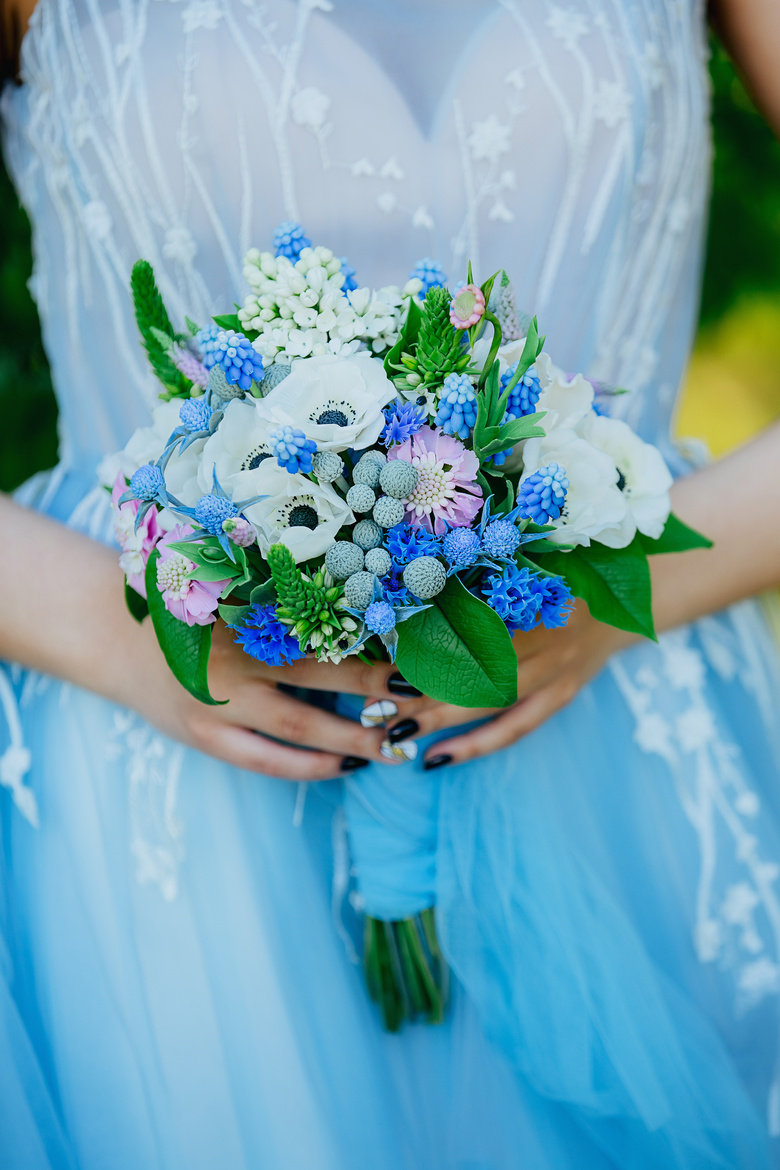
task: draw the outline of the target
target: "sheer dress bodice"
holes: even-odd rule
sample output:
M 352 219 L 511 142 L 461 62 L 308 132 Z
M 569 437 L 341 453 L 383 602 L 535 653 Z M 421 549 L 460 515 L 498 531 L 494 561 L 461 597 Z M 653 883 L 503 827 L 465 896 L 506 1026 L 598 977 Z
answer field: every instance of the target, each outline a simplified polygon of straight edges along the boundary
M 452 280 L 463 277 L 469 258 L 479 279 L 506 266 L 523 308 L 538 314 L 558 364 L 633 389 L 618 407 L 645 436 L 666 444 L 671 412 L 694 324 L 709 154 L 704 18 L 701 0 L 479 0 L 272 0 L 39 0 L 23 50 L 23 86 L 6 91 L 3 106 L 8 160 L 34 225 L 34 287 L 60 402 L 63 457 L 69 467 L 85 473 L 144 421 L 157 389 L 139 345 L 128 290 L 129 268 L 141 255 L 153 263 L 168 305 L 180 325 L 186 313 L 201 323 L 245 294 L 240 258 L 248 245 L 267 247 L 276 223 L 299 219 L 311 237 L 350 259 L 362 284 L 402 283 L 415 261 L 425 254 L 439 259 Z

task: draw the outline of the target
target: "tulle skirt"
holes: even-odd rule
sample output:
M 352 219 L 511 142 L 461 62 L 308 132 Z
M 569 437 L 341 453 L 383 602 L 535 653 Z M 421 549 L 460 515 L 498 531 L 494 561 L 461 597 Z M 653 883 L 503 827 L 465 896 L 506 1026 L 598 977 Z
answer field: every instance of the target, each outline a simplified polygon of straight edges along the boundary
M 409 1025 L 398 1035 L 385 1035 L 359 969 L 361 925 L 340 780 L 305 787 L 238 771 L 170 742 L 135 716 L 69 685 L 7 669 L 0 676 L 0 812 L 0 1166 L 5 1170 L 369 1170 L 658 1170 L 780 1166 L 780 907 L 776 890 L 780 867 L 780 684 L 773 639 L 753 602 L 623 653 L 562 712 L 524 740 L 489 759 L 424 775 L 418 763 L 401 766 L 411 794 L 424 784 L 436 810 L 434 856 L 438 929 L 454 978 L 446 1023 Z M 371 767 L 349 780 L 369 793 L 380 771 Z

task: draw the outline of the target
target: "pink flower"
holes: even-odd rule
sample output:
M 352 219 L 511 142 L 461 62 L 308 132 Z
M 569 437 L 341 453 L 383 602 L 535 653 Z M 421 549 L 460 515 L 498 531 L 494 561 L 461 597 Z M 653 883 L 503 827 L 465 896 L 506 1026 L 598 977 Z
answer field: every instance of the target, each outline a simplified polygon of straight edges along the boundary
M 114 515 L 114 532 L 122 550 L 119 563 L 127 578 L 128 584 L 142 596 L 146 598 L 145 572 L 147 561 L 161 534 L 157 519 L 157 510 L 153 507 L 148 509 L 136 532 L 135 521 L 139 506 L 139 501 L 128 501 L 120 506 L 118 500 L 127 488 L 127 482 L 122 474 L 118 472 L 112 491 L 112 504 Z
M 485 312 L 486 305 L 484 295 L 479 287 L 473 284 L 460 284 L 454 291 L 454 295 L 450 308 L 450 319 L 453 326 L 457 329 L 463 330 L 477 324 Z
M 194 530 L 190 524 L 178 525 L 163 536 L 158 545 L 160 556 L 157 566 L 157 580 L 166 608 L 177 619 L 191 626 L 209 624 L 215 620 L 215 612 L 221 592 L 229 583 L 229 579 L 214 581 L 199 581 L 186 576 L 197 566 L 185 556 L 169 547 L 173 543 L 191 534 Z
M 388 453 L 388 460 L 401 459 L 409 463 L 417 469 L 419 476 L 415 489 L 405 501 L 407 522 L 438 534 L 444 534 L 449 527 L 469 526 L 482 505 L 482 488 L 475 482 L 479 467 L 478 458 L 457 439 L 425 425 L 403 444 L 393 446 Z
M 237 545 L 241 547 L 249 547 L 256 542 L 256 534 L 254 528 L 245 518 L 240 516 L 236 517 L 230 517 L 223 521 L 222 529 L 231 540 Z

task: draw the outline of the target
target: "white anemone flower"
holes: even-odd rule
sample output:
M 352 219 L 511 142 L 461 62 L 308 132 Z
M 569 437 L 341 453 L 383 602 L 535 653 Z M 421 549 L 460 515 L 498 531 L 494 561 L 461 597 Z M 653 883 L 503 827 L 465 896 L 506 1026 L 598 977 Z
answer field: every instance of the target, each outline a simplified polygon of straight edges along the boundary
M 557 429 L 541 438 L 528 439 L 523 448 L 524 473 L 520 484 L 533 473 L 554 462 L 564 468 L 569 482 L 565 504 L 560 518 L 552 522 L 556 530 L 547 534 L 547 538 L 556 543 L 588 546 L 593 539 L 614 547 L 622 547 L 630 543 L 634 533 L 626 529 L 627 501 L 618 486 L 618 472 L 612 458 L 592 445 L 571 429 Z
M 628 513 L 625 524 L 625 531 L 630 533 L 627 544 L 636 530 L 653 539 L 660 537 L 671 509 L 670 492 L 673 478 L 659 450 L 654 446 L 645 442 L 623 421 L 601 416 L 591 411 L 578 427 L 578 433 L 595 448 L 605 453 L 614 461 L 618 474 L 618 485 L 627 503 Z M 615 547 L 623 547 L 623 541 L 617 546 L 606 535 L 602 541 Z
M 296 562 L 304 562 L 323 555 L 334 542 L 341 527 L 354 523 L 355 517 L 343 498 L 328 485 L 319 485 L 301 474 L 288 472 L 275 461 L 268 459 L 255 470 L 239 473 L 234 479 L 233 496 L 238 499 L 260 494 L 266 497 L 249 506 L 244 513 L 256 531 L 260 551 L 264 556 L 272 544 L 282 542 L 288 547 Z
M 541 424 L 548 433 L 557 428 L 574 428 L 592 409 L 594 393 L 591 383 L 580 374 L 575 374 L 570 378 L 552 362 L 549 356 L 544 352 L 539 355 L 535 364 L 542 390 L 535 409 L 546 412 Z
M 376 442 L 385 424 L 382 408 L 395 397 L 395 390 L 379 361 L 363 353 L 344 356 L 326 355 L 295 362 L 289 375 L 263 399 L 257 402 L 257 412 L 273 426 L 290 425 L 302 429 L 308 438 L 315 441 L 320 451 L 340 451 L 350 448 L 361 450 Z
M 257 400 L 232 399 L 228 404 L 217 429 L 207 440 L 204 448 L 199 471 L 199 483 L 204 495 L 212 490 L 214 471 L 222 488 L 230 495 L 234 495 L 233 483 L 238 473 L 255 470 L 266 458 L 271 457 L 271 450 L 266 441 L 267 421 L 257 413 Z M 248 490 L 246 498 L 256 493 Z

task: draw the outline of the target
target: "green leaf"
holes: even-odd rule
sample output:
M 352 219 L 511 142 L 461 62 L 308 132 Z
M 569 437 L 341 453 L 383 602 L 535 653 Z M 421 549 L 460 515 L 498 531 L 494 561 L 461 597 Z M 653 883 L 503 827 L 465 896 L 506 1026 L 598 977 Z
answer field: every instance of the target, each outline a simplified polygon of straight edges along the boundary
M 511 638 L 503 622 L 489 606 L 468 592 L 456 577 L 450 577 L 444 589 L 429 608 L 400 625 L 396 663 L 405 678 L 431 698 L 466 707 L 506 707 L 517 701 L 517 659 Z
M 677 553 L 699 548 L 713 548 L 713 542 L 695 530 L 687 526 L 674 514 L 670 513 L 661 536 L 656 540 L 640 534 L 640 540 L 647 555 L 670 553 Z
M 212 632 L 211 625 L 191 627 L 175 618 L 166 608 L 157 584 L 157 564 L 160 554 L 156 548 L 149 557 L 145 575 L 149 611 L 157 638 L 167 663 L 176 679 L 195 697 L 206 705 L 218 705 L 221 701 L 214 700 L 209 692 L 207 674 Z
M 267 581 L 253 588 L 250 595 L 250 600 L 252 604 L 265 605 L 276 604 L 277 598 L 277 592 L 275 583 L 272 578 Z
M 199 327 L 189 316 L 185 316 L 185 323 L 188 330 L 191 336 L 193 336 L 199 331 Z
M 497 428 L 485 428 L 489 432 L 497 431 L 496 435 L 490 438 L 481 448 L 481 454 L 485 456 L 493 454 L 509 449 L 522 440 L 534 437 L 543 437 L 546 433 L 543 428 L 535 424 L 539 419 L 543 418 L 546 412 L 539 412 L 516 419 L 513 419 Z
M 236 332 L 242 332 L 242 328 L 237 313 L 215 316 L 212 318 L 220 329 Z
M 221 619 L 227 624 L 232 626 L 244 624 L 252 606 L 244 605 L 230 605 L 220 602 L 218 605 L 218 612 Z
M 616 550 L 594 541 L 589 547 L 578 547 L 569 552 L 545 553 L 540 560 L 540 567 L 564 577 L 574 595 L 585 600 L 593 617 L 607 624 L 656 640 L 653 622 L 651 587 L 648 561 L 642 544 L 636 536 L 627 547 Z
M 131 586 L 125 578 L 124 592 L 127 608 L 133 618 L 140 624 L 149 614 L 149 610 L 146 599 Z
M 187 578 L 207 582 L 226 581 L 241 576 L 240 570 L 236 571 L 237 567 L 222 563 L 223 564 L 204 564 L 196 565 L 192 571 L 187 574 Z M 229 567 L 233 569 L 233 572 L 228 571 Z
M 423 317 L 423 311 L 417 298 L 412 296 L 409 301 L 409 306 L 406 317 L 397 341 L 384 358 L 384 368 L 389 378 L 398 367 L 403 353 L 412 352 L 416 346 Z
M 514 374 L 504 391 L 507 396 L 535 361 L 541 352 L 545 341 L 545 336 L 539 337 L 537 319 L 534 315 L 530 323 L 523 351 Z

